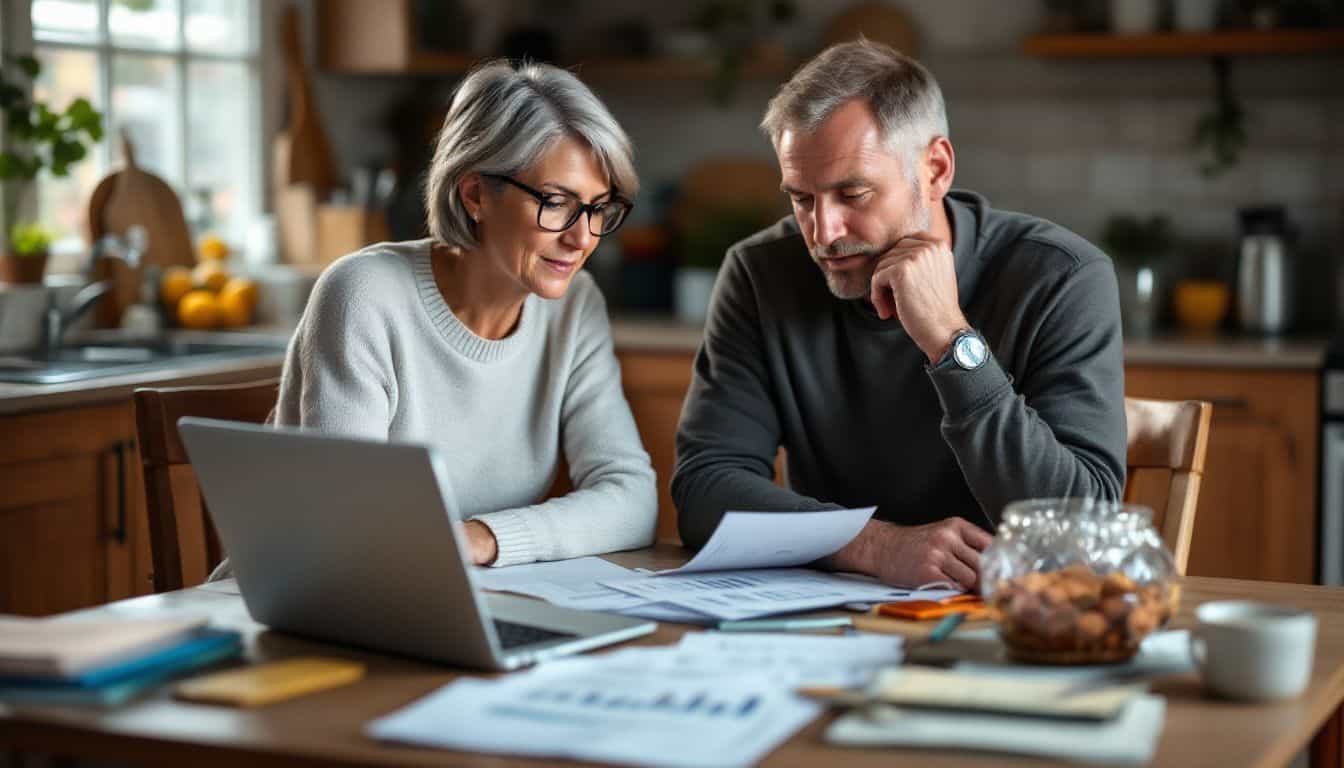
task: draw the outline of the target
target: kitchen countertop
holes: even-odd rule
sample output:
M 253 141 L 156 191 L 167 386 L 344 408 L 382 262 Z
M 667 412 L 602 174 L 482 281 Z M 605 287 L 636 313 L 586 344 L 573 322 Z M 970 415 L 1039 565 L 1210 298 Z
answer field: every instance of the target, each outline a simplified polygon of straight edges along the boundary
M 1300 337 L 1272 338 L 1225 336 L 1205 337 L 1165 335 L 1146 339 L 1134 339 L 1125 341 L 1125 364 L 1132 365 L 1314 370 L 1321 369 L 1328 341 L 1323 338 Z M 615 349 L 625 351 L 676 352 L 694 352 L 700 344 L 703 328 L 664 317 L 617 317 L 611 321 Z
M 276 354 L 220 361 L 172 363 L 158 370 L 58 384 L 38 385 L 0 382 L 0 415 L 127 400 L 135 388 L 143 386 L 177 386 L 233 382 L 278 376 L 283 363 L 283 350 L 277 349 Z M 1125 364 L 1179 367 L 1316 371 L 1322 367 L 1327 342 L 1322 338 L 1267 339 L 1236 337 L 1198 337 L 1166 336 L 1125 342 Z M 617 316 L 611 321 L 615 349 L 626 352 L 692 353 L 699 347 L 703 328 L 660 316 Z M 287 338 L 287 331 L 273 328 L 251 330 L 278 339 Z
M 229 335 L 239 340 L 273 342 L 278 345 L 275 352 L 221 360 L 183 360 L 167 362 L 160 368 L 55 384 L 33 384 L 0 382 L 0 416 L 78 406 L 128 401 L 135 388 L 147 386 L 159 387 L 232 383 L 250 380 L 278 377 L 284 361 L 284 345 L 289 333 L 269 328 L 251 328 L 242 337 L 232 331 Z M 176 332 L 185 339 L 201 336 L 220 336 L 207 332 Z M 105 331 L 75 340 L 92 341 L 109 337 Z

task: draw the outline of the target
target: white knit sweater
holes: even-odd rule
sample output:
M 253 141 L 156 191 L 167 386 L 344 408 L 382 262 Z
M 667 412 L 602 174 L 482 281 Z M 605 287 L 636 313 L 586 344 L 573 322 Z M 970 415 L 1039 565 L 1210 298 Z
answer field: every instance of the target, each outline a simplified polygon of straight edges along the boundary
M 528 295 L 516 330 L 502 341 L 478 338 L 454 316 L 436 286 L 431 267 L 429 240 L 374 245 L 335 262 L 319 279 L 286 356 L 277 411 L 279 424 L 309 427 L 336 434 L 424 443 L 436 447 L 446 459 L 450 488 L 449 509 L 461 519 L 478 519 L 491 529 L 499 544 L 496 566 L 559 559 L 645 546 L 653 541 L 657 510 L 655 476 L 624 397 L 603 298 L 588 273 L 578 272 L 564 298 L 551 301 Z M 575 490 L 566 496 L 545 500 L 563 454 Z M 397 514 L 391 507 L 370 514 Z

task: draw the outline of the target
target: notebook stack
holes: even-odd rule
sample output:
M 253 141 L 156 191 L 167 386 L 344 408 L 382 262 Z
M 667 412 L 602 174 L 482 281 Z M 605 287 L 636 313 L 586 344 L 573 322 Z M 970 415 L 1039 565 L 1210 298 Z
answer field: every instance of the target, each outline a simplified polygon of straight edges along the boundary
M 205 619 L 123 620 L 84 621 L 50 618 L 31 618 L 0 615 L 0 701 L 12 703 L 80 704 L 113 706 L 169 678 L 237 656 L 241 650 L 241 636 L 236 632 L 207 628 Z

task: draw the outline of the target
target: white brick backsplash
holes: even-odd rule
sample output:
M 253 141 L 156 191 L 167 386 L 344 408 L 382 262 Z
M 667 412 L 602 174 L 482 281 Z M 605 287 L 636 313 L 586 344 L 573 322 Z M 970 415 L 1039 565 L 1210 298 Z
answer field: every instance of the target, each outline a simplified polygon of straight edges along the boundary
M 1093 156 L 1090 165 L 1091 176 L 1090 187 L 1093 198 L 1100 204 L 1125 208 L 1146 207 L 1152 203 L 1153 161 L 1151 155 L 1114 152 Z
M 972 189 L 989 197 L 997 205 L 1006 200 L 1023 199 L 1025 190 L 1026 164 L 1024 153 L 972 145 L 962 147 L 956 150 L 957 167 L 955 181 L 956 186 Z
M 1255 147 L 1280 148 L 1317 147 L 1325 143 L 1328 137 L 1328 107 L 1326 103 L 1303 100 L 1259 101 L 1246 106 L 1247 114 L 1248 142 Z
M 1325 178 L 1325 199 L 1344 213 L 1344 147 L 1326 150 L 1323 171 Z
M 1080 153 L 1044 152 L 1031 152 L 1026 159 L 1026 171 L 1025 182 L 1030 194 L 1084 194 L 1088 189 L 1088 163 L 1086 157 Z
M 1242 204 L 1254 202 L 1260 194 L 1258 185 L 1254 158 L 1243 156 L 1238 164 L 1211 177 L 1206 176 L 1200 171 L 1205 155 L 1196 155 L 1192 150 L 1161 155 L 1155 158 L 1154 171 L 1154 193 L 1158 199 L 1179 203 L 1215 202 L 1219 203 Z
M 1286 203 L 1300 203 L 1321 201 L 1325 192 L 1324 167 L 1324 155 L 1317 153 L 1266 153 L 1259 158 L 1259 192 L 1266 201 Z
M 1167 99 L 1157 102 L 1157 122 L 1155 144 L 1158 149 L 1187 150 L 1192 146 L 1196 123 L 1200 117 L 1211 109 L 1211 103 L 1192 99 Z
M 1129 148 L 1145 148 L 1157 146 L 1159 140 L 1160 126 L 1156 102 L 1147 100 L 1125 100 L 1106 107 L 1105 111 L 1109 116 L 1109 131 L 1108 141 L 1109 145 Z

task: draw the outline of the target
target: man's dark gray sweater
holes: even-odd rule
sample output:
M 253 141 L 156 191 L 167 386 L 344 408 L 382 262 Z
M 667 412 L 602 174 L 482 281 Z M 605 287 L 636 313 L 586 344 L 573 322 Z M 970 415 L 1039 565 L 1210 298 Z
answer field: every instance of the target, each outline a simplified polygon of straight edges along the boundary
M 965 372 L 948 359 L 933 367 L 896 320 L 882 321 L 865 300 L 839 300 L 829 290 L 791 217 L 731 248 L 720 272 L 677 436 L 677 461 L 672 486 L 682 538 L 689 546 L 702 546 L 725 510 L 794 510 L 877 505 L 876 518 L 911 526 L 959 515 L 992 531 L 1005 504 L 1016 499 L 1073 495 L 1119 498 L 1124 483 L 1126 438 L 1121 327 L 1116 280 L 1110 260 L 1088 241 L 1048 221 L 991 208 L 984 197 L 956 190 L 946 198 L 962 311 L 988 342 L 992 358 L 978 369 Z M 772 462 L 780 445 L 787 449 L 789 491 L 772 484 Z

